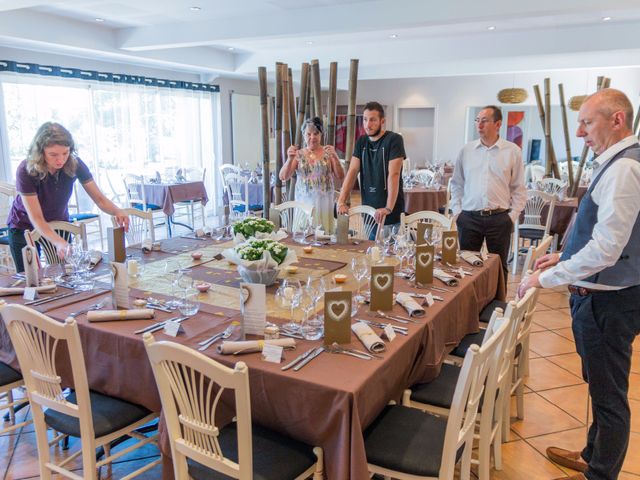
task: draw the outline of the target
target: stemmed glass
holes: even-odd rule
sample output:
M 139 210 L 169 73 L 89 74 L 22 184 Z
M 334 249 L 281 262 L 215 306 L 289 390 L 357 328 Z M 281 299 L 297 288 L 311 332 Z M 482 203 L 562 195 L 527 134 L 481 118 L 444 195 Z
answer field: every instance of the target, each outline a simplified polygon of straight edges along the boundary
M 299 280 L 295 279 L 284 279 L 275 294 L 277 304 L 282 308 L 286 308 L 290 309 L 290 321 L 281 326 L 283 329 L 296 332 L 300 329 L 300 325 L 294 321 L 294 310 L 299 304 L 301 292 L 301 286 Z
M 170 308 L 178 308 L 181 302 L 175 297 L 174 293 L 177 289 L 175 285 L 181 275 L 180 271 L 181 267 L 179 260 L 171 259 L 166 261 L 164 268 L 164 278 L 168 281 L 170 288 L 170 292 L 174 298 L 172 298 L 165 303 Z
M 407 266 L 404 270 L 405 275 L 408 275 L 414 272 L 412 270 L 413 264 L 413 260 L 415 256 L 416 249 L 416 245 L 412 238 L 408 236 L 405 241 L 406 241 L 406 248 L 403 256 L 403 260 L 406 256 Z
M 360 257 L 358 258 L 354 257 L 351 261 L 351 269 L 354 276 L 357 282 L 357 288 L 355 297 L 358 302 L 364 301 L 364 298 L 360 292 L 360 286 L 361 281 L 366 275 L 369 269 L 369 265 L 366 257 Z
M 310 319 L 310 315 L 314 308 L 315 300 L 314 291 L 305 286 L 306 287 L 301 288 L 299 299 L 299 305 L 303 311 L 303 318 L 301 324 L 301 332 L 305 339 L 312 340 L 317 340 L 322 334 L 319 323 Z
M 293 231 L 293 238 L 295 242 L 303 245 L 308 244 L 306 239 L 311 222 L 309 218 L 305 216 L 301 216 L 298 222 L 294 222 Z
M 72 281 L 78 281 L 80 278 L 79 271 L 83 256 L 85 252 L 80 244 L 69 243 L 66 247 L 65 252 L 65 257 L 72 267 L 73 271 L 73 274 L 71 278 Z
M 398 276 L 402 276 L 404 275 L 402 271 L 404 263 L 404 259 L 407 253 L 409 246 L 406 237 L 399 235 L 396 238 L 394 245 L 394 252 L 400 259 L 399 271 L 394 275 Z
M 314 239 L 310 246 L 319 247 L 324 245 L 321 241 L 320 243 L 320 238 L 321 232 L 324 230 L 322 228 L 323 226 L 321 222 L 317 222 L 312 226 L 313 230 L 313 237 Z

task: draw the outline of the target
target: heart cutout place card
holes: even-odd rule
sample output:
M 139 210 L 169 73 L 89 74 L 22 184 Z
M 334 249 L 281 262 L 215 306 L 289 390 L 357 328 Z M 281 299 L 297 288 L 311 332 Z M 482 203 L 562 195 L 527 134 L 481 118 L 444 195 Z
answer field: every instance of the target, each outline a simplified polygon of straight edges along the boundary
M 324 345 L 330 345 L 334 343 L 343 344 L 347 344 L 351 342 L 351 311 L 352 293 L 349 291 L 327 291 L 324 297 Z
M 27 244 L 22 250 L 22 255 L 25 272 L 25 287 L 35 287 L 39 286 L 39 282 L 38 265 L 39 265 L 37 249 Z
M 458 237 L 457 231 L 444 231 L 442 237 L 442 263 L 457 264 Z
M 433 224 L 425 222 L 418 222 L 416 226 L 416 245 L 421 245 L 426 243 L 431 244 L 432 234 L 433 228 Z
M 394 266 L 373 266 L 371 269 L 371 279 L 370 284 L 371 288 L 370 311 L 376 311 L 378 310 L 387 311 L 392 310 L 393 304 Z
M 433 281 L 433 274 L 435 254 L 435 248 L 431 245 L 421 245 L 416 247 L 415 278 L 416 282 L 420 284 L 431 284 Z
M 349 243 L 349 215 L 337 215 L 336 234 L 336 243 L 344 245 Z
M 242 316 L 242 337 L 247 334 L 263 336 L 266 325 L 266 286 L 263 284 L 240 283 L 240 304 Z

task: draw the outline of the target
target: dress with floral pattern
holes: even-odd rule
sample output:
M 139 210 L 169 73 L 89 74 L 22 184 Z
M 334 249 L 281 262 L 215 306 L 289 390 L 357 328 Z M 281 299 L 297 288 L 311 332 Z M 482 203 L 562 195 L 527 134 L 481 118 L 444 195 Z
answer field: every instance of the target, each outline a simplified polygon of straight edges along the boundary
M 333 214 L 334 206 L 334 193 L 335 189 L 330 157 L 326 152 L 318 159 L 314 154 L 305 149 L 298 153 L 297 179 L 295 190 L 295 200 L 314 205 L 314 226 L 321 225 L 326 234 L 334 233 L 335 223 Z

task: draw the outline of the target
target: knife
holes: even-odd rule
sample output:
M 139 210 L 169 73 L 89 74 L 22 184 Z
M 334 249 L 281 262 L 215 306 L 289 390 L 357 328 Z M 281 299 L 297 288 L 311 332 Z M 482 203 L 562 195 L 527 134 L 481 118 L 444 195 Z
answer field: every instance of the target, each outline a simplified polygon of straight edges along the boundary
M 164 327 L 165 323 L 168 321 L 176 321 L 180 322 L 189 317 L 173 317 L 164 321 L 158 322 L 138 330 L 134 331 L 134 334 L 137 334 L 149 332 L 154 332 Z
M 53 296 L 25 302 L 24 305 L 31 306 L 39 306 L 46 303 L 68 297 L 74 295 L 81 293 L 79 292 L 70 292 L 62 294 L 55 295 Z
M 309 356 L 309 355 L 317 349 L 317 347 L 314 347 L 308 350 L 309 351 L 304 352 L 289 363 L 281 368 L 282 372 L 283 371 L 287 370 L 295 365 L 295 364 Z
M 294 372 L 299 370 L 312 360 L 318 356 L 324 351 L 324 347 L 317 347 L 313 353 L 309 355 L 301 361 L 293 368 Z
M 146 308 L 148 308 L 161 311 L 168 313 L 173 313 L 173 310 L 155 303 L 147 303 Z

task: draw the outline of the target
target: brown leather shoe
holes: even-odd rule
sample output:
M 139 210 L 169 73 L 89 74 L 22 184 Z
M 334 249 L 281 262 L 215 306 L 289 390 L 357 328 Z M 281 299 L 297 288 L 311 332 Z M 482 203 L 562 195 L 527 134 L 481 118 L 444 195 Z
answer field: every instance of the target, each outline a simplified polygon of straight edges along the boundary
M 547 447 L 546 453 L 549 459 L 560 465 L 580 472 L 585 472 L 588 467 L 587 463 L 581 458 L 581 452 L 575 451 L 571 451 L 557 447 Z M 583 478 L 587 478 L 583 476 L 575 476 L 576 480 Z M 575 477 L 568 477 L 572 479 Z
M 580 473 L 578 474 L 576 474 L 569 477 L 559 477 L 553 480 L 587 480 L 584 474 Z

